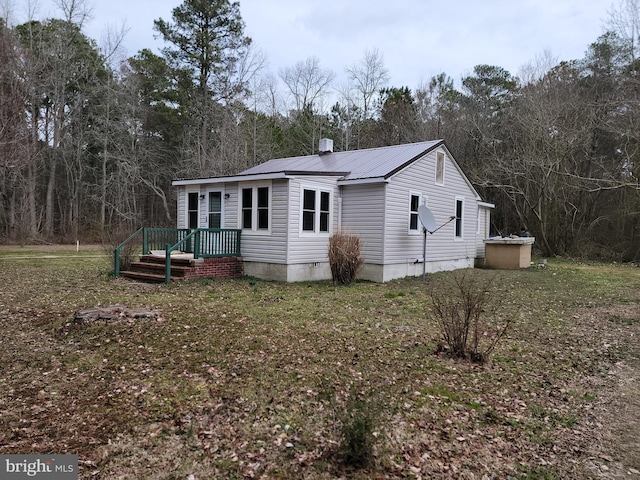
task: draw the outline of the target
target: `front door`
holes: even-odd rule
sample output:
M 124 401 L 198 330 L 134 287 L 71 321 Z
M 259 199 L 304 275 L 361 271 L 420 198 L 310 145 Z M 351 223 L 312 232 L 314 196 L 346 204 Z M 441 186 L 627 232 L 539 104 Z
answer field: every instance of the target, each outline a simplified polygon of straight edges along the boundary
M 208 229 L 221 229 L 223 225 L 222 217 L 223 213 L 222 198 L 222 191 L 208 191 Z M 223 234 L 220 232 L 207 231 L 202 233 L 201 242 L 203 252 L 210 254 L 219 254 L 223 253 Z

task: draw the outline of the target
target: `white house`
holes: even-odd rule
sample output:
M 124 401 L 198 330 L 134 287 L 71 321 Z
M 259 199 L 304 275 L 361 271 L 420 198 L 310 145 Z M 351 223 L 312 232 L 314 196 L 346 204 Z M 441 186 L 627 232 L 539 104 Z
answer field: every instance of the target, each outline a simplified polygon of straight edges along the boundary
M 332 279 L 327 257 L 329 237 L 338 230 L 360 237 L 364 264 L 358 278 L 381 282 L 401 277 L 422 275 L 423 269 L 423 230 L 418 213 L 418 206 L 426 204 L 440 228 L 426 239 L 426 272 L 472 267 L 477 259 L 484 257 L 484 239 L 488 238 L 491 204 L 483 202 L 450 153 L 443 140 L 343 152 L 333 152 L 331 140 L 323 139 L 320 143 L 320 154 L 271 160 L 229 177 L 177 180 L 172 183 L 177 189 L 177 228 L 241 228 L 241 251 L 245 274 L 259 278 L 286 281 Z

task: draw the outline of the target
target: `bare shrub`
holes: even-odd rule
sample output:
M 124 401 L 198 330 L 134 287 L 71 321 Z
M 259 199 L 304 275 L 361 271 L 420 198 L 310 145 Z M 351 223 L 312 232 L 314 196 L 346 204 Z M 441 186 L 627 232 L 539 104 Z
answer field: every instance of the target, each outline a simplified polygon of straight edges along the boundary
M 486 363 L 500 339 L 504 337 L 513 322 L 514 315 L 506 315 L 506 319 L 500 316 L 503 305 L 504 296 L 498 295 L 494 288 L 495 276 L 482 280 L 472 269 L 453 272 L 449 277 L 431 288 L 431 303 L 429 307 L 429 315 L 436 321 L 445 344 L 439 347 L 440 352 L 446 350 L 454 358 L 466 358 L 478 363 Z
M 345 232 L 337 232 L 330 237 L 329 242 L 329 261 L 334 284 L 338 284 L 348 285 L 354 281 L 363 263 L 361 256 L 361 247 L 360 240 L 357 236 L 344 233 Z
M 106 254 L 111 255 L 115 263 L 115 249 L 133 233 L 129 230 L 123 229 L 115 229 L 115 230 L 104 233 L 102 237 L 102 246 Z M 121 250 L 119 255 L 120 265 L 120 271 L 128 270 L 132 261 L 139 257 L 142 251 L 142 239 L 141 236 L 127 243 Z

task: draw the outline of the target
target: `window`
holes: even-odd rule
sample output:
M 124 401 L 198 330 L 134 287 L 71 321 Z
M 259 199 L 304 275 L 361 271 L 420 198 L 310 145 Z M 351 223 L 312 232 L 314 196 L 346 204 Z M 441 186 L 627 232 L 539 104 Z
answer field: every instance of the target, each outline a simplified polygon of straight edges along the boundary
M 463 235 L 463 205 L 464 203 L 462 198 L 456 198 L 455 205 L 455 239 L 462 239 Z
M 191 229 L 197 229 L 199 226 L 199 192 L 189 192 L 188 194 L 187 201 L 188 205 L 187 206 L 188 228 Z
M 320 221 L 319 232 L 329 232 L 330 203 L 330 196 L 329 192 L 320 191 Z
M 443 152 L 437 152 L 436 157 L 436 166 L 435 179 L 435 183 L 439 185 L 444 185 L 444 172 L 445 156 Z
M 303 233 L 327 233 L 330 231 L 331 197 L 330 192 L 304 188 L 302 191 L 302 202 L 301 225 L 301 229 Z
M 417 193 L 410 193 L 410 201 L 409 224 L 409 232 L 411 233 L 420 232 L 419 223 L 419 219 L 418 210 L 420 203 L 421 195 Z
M 208 224 L 209 228 L 221 228 L 222 210 L 222 192 L 218 191 L 214 192 L 209 192 L 209 201 Z
M 242 229 L 252 229 L 253 205 L 253 188 L 242 188 Z
M 268 232 L 270 228 L 270 199 L 271 201 L 270 187 L 266 186 L 255 186 L 251 187 L 243 187 L 241 190 L 241 228 L 245 230 Z
M 303 202 L 302 225 L 302 231 L 314 231 L 315 223 L 315 202 L 316 192 L 312 190 L 308 190 L 304 189 L 303 192 Z
M 258 227 L 259 230 L 265 230 L 269 228 L 269 187 L 257 187 L 257 205 Z

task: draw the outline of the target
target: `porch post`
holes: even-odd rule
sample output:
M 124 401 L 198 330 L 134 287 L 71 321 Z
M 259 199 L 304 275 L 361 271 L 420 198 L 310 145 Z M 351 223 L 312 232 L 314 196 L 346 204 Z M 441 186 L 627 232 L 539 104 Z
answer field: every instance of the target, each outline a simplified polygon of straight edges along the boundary
M 165 253 L 165 283 L 170 283 L 171 279 L 171 247 L 168 243 L 166 246 Z

